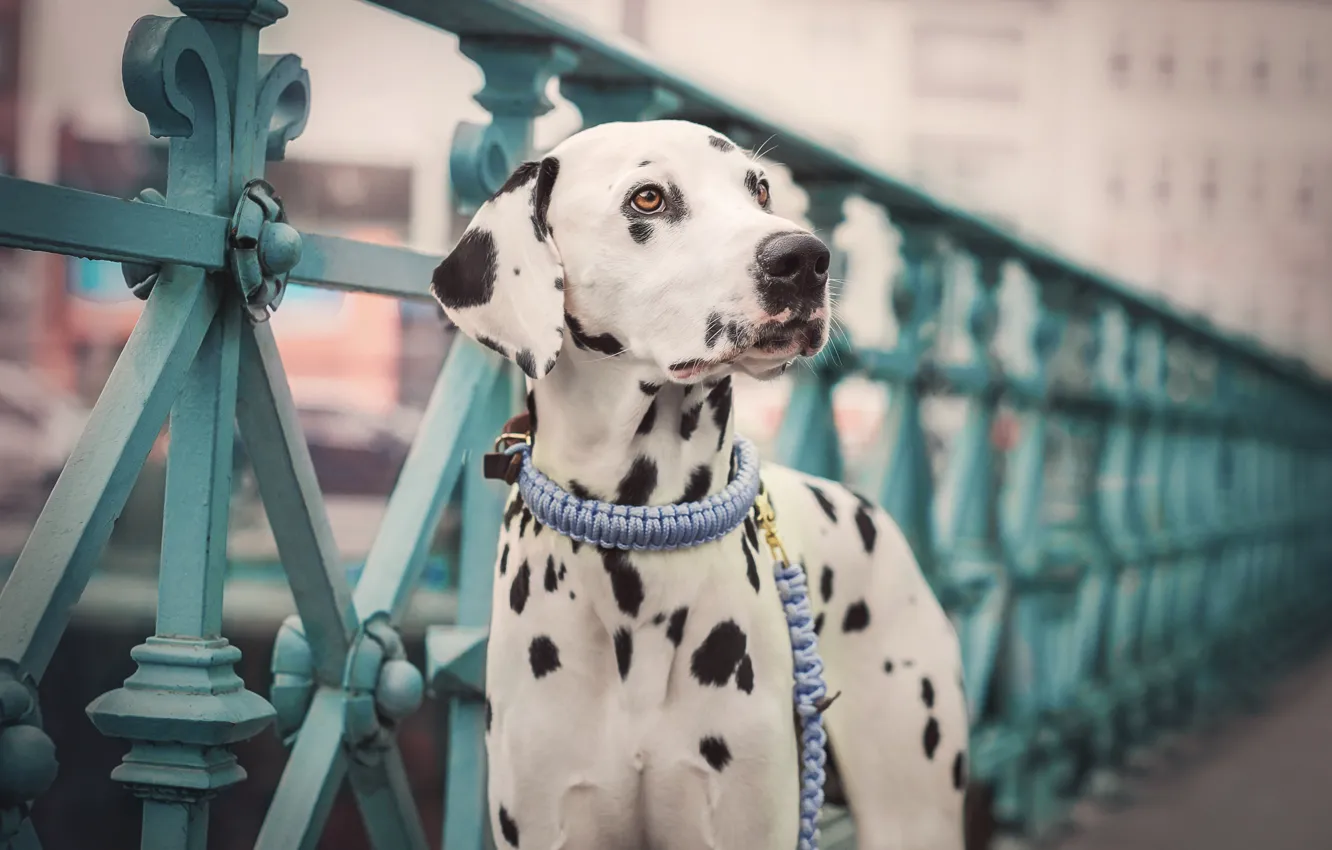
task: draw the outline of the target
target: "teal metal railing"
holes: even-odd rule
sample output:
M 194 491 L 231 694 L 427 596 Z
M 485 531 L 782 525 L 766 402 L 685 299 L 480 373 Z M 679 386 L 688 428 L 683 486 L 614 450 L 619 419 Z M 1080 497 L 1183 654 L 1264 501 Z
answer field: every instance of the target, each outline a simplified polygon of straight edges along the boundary
M 837 382 L 855 374 L 888 387 L 889 403 L 870 483 L 902 527 L 959 628 L 974 727 L 972 778 L 994 785 L 996 815 L 1012 829 L 1035 835 L 1057 823 L 1079 793 L 1113 793 L 1128 758 L 1169 731 L 1251 699 L 1264 681 L 1323 637 L 1329 596 L 1332 388 L 1305 368 L 951 206 L 666 70 L 631 47 L 589 35 L 557 17 L 507 0 L 378 0 L 374 3 L 449 32 L 486 77 L 476 100 L 492 114 L 489 124 L 459 126 L 449 165 L 460 209 L 474 209 L 531 149 L 533 121 L 552 107 L 544 93 L 552 76 L 587 124 L 673 115 L 712 125 L 745 144 L 778 135 L 784 162 L 809 197 L 808 219 L 823 233 L 836 230 L 853 195 L 882 207 L 902 239 L 890 304 L 899 331 L 892 349 L 856 346 L 844 334 L 795 384 L 776 444 L 780 460 L 812 473 L 841 478 L 845 470 L 831 403 Z M 339 557 L 267 318 L 289 282 L 424 299 L 436 256 L 293 230 L 263 172 L 304 129 L 312 88 L 298 57 L 258 54 L 259 31 L 287 13 L 278 0 L 175 0 L 184 16 L 141 18 L 127 40 L 122 69 L 127 98 L 170 143 L 168 191 L 128 201 L 0 176 L 0 245 L 118 261 L 146 307 L 0 596 L 0 846 L 38 847 L 28 808 L 54 778 L 56 754 L 41 727 L 36 690 L 156 434 L 169 416 L 171 430 L 156 633 L 133 651 L 138 672 L 87 709 L 99 730 L 130 745 L 113 776 L 143 800 L 143 847 L 203 848 L 211 796 L 245 777 L 229 747 L 275 725 L 293 748 L 256 846 L 313 848 L 344 778 L 349 781 L 375 848 L 426 846 L 393 732 L 421 702 L 423 685 L 450 704 L 444 845 L 452 850 L 486 847 L 482 683 L 492 560 L 503 493 L 474 472 L 474 457 L 515 407 L 520 387 L 511 369 L 463 338 L 453 344 L 375 541 L 353 590 Z M 269 698 L 248 691 L 232 670 L 240 654 L 220 633 L 234 428 L 244 439 L 299 615 L 278 632 Z M 432 533 L 455 490 L 463 512 L 456 621 L 430 630 L 425 677 L 407 662 L 396 628 L 426 562 Z M 922 411 L 942 398 L 966 407 L 936 492 Z M 996 437 L 1001 416 L 1018 421 L 1018 443 L 1008 452 Z M 1014 286 L 1032 296 L 1029 310 L 1000 308 Z M 1016 354 L 996 355 L 1003 334 L 1021 343 Z M 950 356 L 939 340 L 950 333 L 964 353 Z M 843 822 L 826 828 L 849 842 Z

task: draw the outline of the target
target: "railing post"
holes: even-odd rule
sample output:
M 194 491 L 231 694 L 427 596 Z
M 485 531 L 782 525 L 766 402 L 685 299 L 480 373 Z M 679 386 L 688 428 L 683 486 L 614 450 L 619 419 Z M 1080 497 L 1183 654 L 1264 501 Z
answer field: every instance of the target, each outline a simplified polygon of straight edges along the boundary
M 1164 605 L 1168 584 L 1165 566 L 1166 548 L 1163 503 L 1165 473 L 1170 453 L 1166 406 L 1164 391 L 1167 362 L 1164 334 L 1159 322 L 1147 319 L 1139 327 L 1139 344 L 1148 350 L 1140 360 L 1140 392 L 1146 415 L 1136 484 L 1138 491 L 1137 505 L 1140 512 L 1143 549 L 1143 594 L 1137 682 L 1140 693 L 1132 717 L 1134 745 L 1141 751 L 1151 730 L 1150 723 L 1155 719 L 1164 635 Z
M 992 346 L 999 320 L 997 296 L 1007 258 L 987 245 L 973 249 L 975 274 L 963 330 L 971 341 L 972 359 L 966 364 L 941 366 L 946 388 L 966 399 L 966 418 L 948 462 L 940 490 L 951 502 L 936 524 L 937 593 L 956 624 L 963 652 L 965 685 L 971 716 L 976 719 L 989 691 L 999 647 L 1007 589 L 998 529 L 997 504 L 998 461 L 994 433 L 996 414 L 1007 378 Z
M 678 109 L 681 103 L 679 96 L 659 85 L 648 82 L 629 82 L 608 80 L 592 76 L 579 75 L 576 71 L 560 77 L 560 93 L 580 111 L 583 129 L 615 121 L 644 121 L 665 117 Z
M 941 309 L 943 259 L 937 226 L 897 213 L 893 219 L 900 236 L 901 271 L 894 281 L 890 299 L 898 324 L 897 344 L 885 357 L 866 360 L 868 369 L 891 382 L 888 404 L 883 426 L 886 462 L 880 478 L 879 501 L 902 530 L 927 577 L 933 579 L 935 554 L 933 511 L 934 492 L 928 444 L 921 419 L 921 405 L 924 398 L 936 388 L 940 375 L 931 353 Z
M 450 155 L 450 176 L 455 202 L 461 214 L 470 215 L 500 187 L 517 166 L 532 150 L 533 120 L 554 108 L 545 91 L 549 79 L 577 66 L 576 53 L 555 41 L 519 40 L 463 34 L 459 40 L 459 50 L 480 68 L 484 76 L 483 88 L 472 97 L 493 116 L 488 125 L 460 122 L 455 132 Z
M 1141 410 L 1136 389 L 1138 362 L 1137 317 L 1132 311 L 1121 309 L 1112 313 L 1118 320 L 1118 358 L 1108 358 L 1105 395 L 1109 405 L 1099 472 L 1097 505 L 1098 523 L 1108 558 L 1107 567 L 1111 582 L 1101 657 L 1101 681 L 1094 701 L 1096 705 L 1092 738 L 1094 761 L 1091 783 L 1092 793 L 1107 799 L 1119 799 L 1123 793 L 1117 770 L 1123 767 L 1125 739 L 1123 726 L 1125 708 L 1136 699 L 1134 683 L 1137 645 L 1145 585 L 1142 575 L 1141 538 L 1135 481 L 1141 445 Z
M 244 280 L 222 273 L 192 283 L 178 275 L 155 286 L 195 285 L 218 289 L 219 309 L 189 372 L 171 416 L 156 635 L 131 653 L 140 667 L 121 688 L 96 699 L 87 711 L 101 733 L 130 740 L 132 749 L 112 775 L 144 800 L 142 847 L 203 849 L 207 842 L 208 798 L 246 776 L 228 747 L 261 731 L 273 718 L 273 707 L 246 688 L 232 669 L 241 654 L 221 636 L 222 596 L 226 570 L 239 348 L 245 293 L 235 287 Z M 166 205 L 182 209 L 229 216 L 251 177 L 261 172 L 272 109 L 256 111 L 256 98 L 264 93 L 257 75 L 259 31 L 287 13 L 274 0 L 178 0 L 188 19 L 144 18 L 136 24 L 125 53 L 125 88 L 132 102 L 146 113 L 156 132 L 172 136 Z M 264 232 L 270 217 L 259 211 L 253 227 L 260 254 L 254 266 L 266 278 L 279 241 L 289 260 L 259 296 L 275 300 L 280 293 L 279 278 L 299 257 L 299 238 L 278 224 Z M 185 114 L 170 98 L 172 86 L 181 86 L 194 110 Z M 193 52 L 197 66 L 186 69 L 178 57 Z M 151 276 L 135 288 L 141 294 L 155 287 Z
M 842 454 L 834 415 L 833 394 L 843 370 L 839 365 L 851 355 L 851 344 L 844 331 L 839 330 L 833 333 L 826 348 L 814 361 L 810 370 L 798 369 L 792 373 L 792 390 L 777 437 L 776 456 L 783 464 L 810 474 L 839 481 L 843 475 Z M 834 302 L 839 298 L 847 269 L 847 254 L 837 247 L 834 240 L 836 229 L 844 220 L 844 201 L 856 191 L 853 184 L 810 179 L 800 183 L 808 193 L 809 204 L 806 216 L 832 252 L 828 275 Z

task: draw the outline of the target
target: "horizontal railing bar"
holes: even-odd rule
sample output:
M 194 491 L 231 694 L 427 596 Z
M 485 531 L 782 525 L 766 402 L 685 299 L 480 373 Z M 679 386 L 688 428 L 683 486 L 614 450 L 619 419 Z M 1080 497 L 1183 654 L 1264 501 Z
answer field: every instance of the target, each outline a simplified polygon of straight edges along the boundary
M 1222 331 L 1201 315 L 1185 312 L 1127 282 L 1065 256 L 1049 246 L 1026 240 L 985 218 L 949 204 L 753 109 L 719 96 L 653 57 L 626 39 L 585 30 L 577 22 L 548 7 L 510 0 L 368 0 L 374 4 L 459 36 L 517 39 L 546 39 L 565 44 L 577 52 L 580 64 L 567 76 L 585 83 L 617 85 L 649 81 L 680 96 L 683 104 L 677 115 L 706 123 L 723 121 L 748 127 L 760 138 L 776 137 L 780 162 L 791 168 L 798 181 L 832 181 L 853 184 L 867 199 L 887 206 L 889 215 L 941 227 L 972 249 L 1008 256 L 1028 266 L 1035 274 L 1084 282 L 1138 315 L 1157 317 L 1177 332 L 1207 340 L 1261 365 L 1271 374 L 1330 393 L 1332 384 L 1243 336 Z
M 135 202 L 86 191 L 0 176 L 0 246 L 41 251 L 115 262 L 174 263 L 213 270 L 225 266 L 228 222 L 224 217 Z M 302 233 L 302 258 L 289 277 L 295 282 L 333 289 L 369 292 L 404 298 L 428 299 L 431 274 L 441 258 L 407 249 L 318 234 Z
M 179 264 L 211 269 L 221 268 L 226 262 L 226 235 L 229 222 L 222 217 L 131 201 L 86 191 L 0 176 L 0 245 L 105 260 Z
M 400 247 L 379 245 L 333 236 L 302 233 L 302 258 L 289 276 L 292 281 L 326 288 L 373 293 L 403 298 L 429 299 L 431 276 L 441 258 Z

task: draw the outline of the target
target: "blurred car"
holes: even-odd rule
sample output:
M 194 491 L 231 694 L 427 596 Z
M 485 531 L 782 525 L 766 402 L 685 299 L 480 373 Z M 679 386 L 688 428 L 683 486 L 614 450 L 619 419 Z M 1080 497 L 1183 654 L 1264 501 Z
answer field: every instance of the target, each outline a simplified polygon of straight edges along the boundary
M 420 420 L 420 411 L 400 408 L 386 415 L 342 408 L 318 407 L 303 407 L 298 410 L 298 417 L 308 443 L 318 480 L 325 495 L 388 495 L 396 481 Z

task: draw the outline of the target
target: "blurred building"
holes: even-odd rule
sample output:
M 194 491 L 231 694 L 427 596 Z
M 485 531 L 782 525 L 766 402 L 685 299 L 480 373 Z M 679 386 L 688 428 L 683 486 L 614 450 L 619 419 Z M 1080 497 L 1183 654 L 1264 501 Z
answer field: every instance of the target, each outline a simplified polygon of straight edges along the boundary
M 733 92 L 891 172 L 1208 316 L 1220 324 L 1255 334 L 1277 348 L 1307 357 L 1332 374 L 1332 223 L 1332 3 L 1325 0 L 819 0 L 560 0 L 563 9 L 620 30 L 699 79 Z

